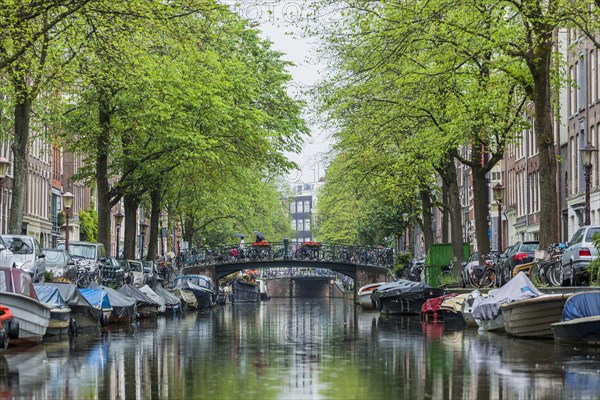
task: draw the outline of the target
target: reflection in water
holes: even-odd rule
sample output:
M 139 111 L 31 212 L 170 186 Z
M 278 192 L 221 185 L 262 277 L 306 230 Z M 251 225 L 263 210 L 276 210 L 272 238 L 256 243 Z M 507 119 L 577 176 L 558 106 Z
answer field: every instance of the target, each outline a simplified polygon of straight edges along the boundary
M 339 299 L 274 299 L 265 303 L 228 305 L 205 313 L 191 313 L 183 317 L 163 318 L 150 322 L 142 321 L 126 327 L 115 328 L 100 337 L 79 337 L 69 341 L 43 344 L 26 350 L 12 349 L 0 357 L 0 391 L 2 397 L 143 399 L 150 398 L 220 398 L 300 399 L 307 398 L 437 398 L 460 399 L 491 398 L 594 398 L 600 391 L 600 348 L 560 345 L 550 341 L 529 341 L 457 327 L 423 323 L 416 317 L 381 316 L 376 312 L 363 312 L 350 302 Z

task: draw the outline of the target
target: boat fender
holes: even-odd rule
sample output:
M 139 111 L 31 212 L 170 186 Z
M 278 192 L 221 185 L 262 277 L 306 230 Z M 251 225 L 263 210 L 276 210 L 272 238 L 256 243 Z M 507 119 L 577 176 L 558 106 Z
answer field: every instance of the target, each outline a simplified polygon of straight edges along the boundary
M 19 322 L 14 319 L 9 322 L 8 327 L 8 334 L 10 339 L 18 339 L 19 337 L 19 330 L 20 332 Z
M 70 319 L 69 328 L 71 335 L 77 335 L 79 332 L 79 326 L 76 320 L 72 318 Z
M 0 348 L 6 349 L 8 344 L 8 341 L 6 341 L 6 333 L 4 329 L 0 328 Z
M 106 327 L 107 326 L 109 322 L 109 318 L 108 315 L 102 314 L 102 316 L 100 318 L 100 323 L 102 327 Z

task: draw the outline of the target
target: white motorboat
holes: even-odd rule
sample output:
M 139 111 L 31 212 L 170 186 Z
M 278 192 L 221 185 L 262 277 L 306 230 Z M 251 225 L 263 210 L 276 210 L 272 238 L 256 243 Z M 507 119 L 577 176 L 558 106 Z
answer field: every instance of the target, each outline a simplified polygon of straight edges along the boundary
M 361 306 L 363 310 L 373 310 L 374 308 L 373 302 L 371 299 L 371 295 L 373 291 L 381 286 L 388 282 L 379 282 L 375 283 L 368 284 L 360 288 L 357 293 L 358 301 L 359 305 Z
M 27 272 L 16 268 L 10 268 L 2 267 L 0 270 L 0 303 L 10 308 L 11 311 L 19 324 L 19 335 L 18 339 L 11 339 L 10 344 L 39 343 L 46 333 L 49 324 L 51 307 L 39 301 L 32 283 L 31 275 Z

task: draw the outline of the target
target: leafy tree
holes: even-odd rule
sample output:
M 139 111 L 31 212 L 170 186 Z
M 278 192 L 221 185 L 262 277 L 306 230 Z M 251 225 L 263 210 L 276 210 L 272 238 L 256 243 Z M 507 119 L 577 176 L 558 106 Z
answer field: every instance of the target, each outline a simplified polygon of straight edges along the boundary
M 96 210 L 93 208 L 87 210 L 79 210 L 81 240 L 93 242 L 97 242 L 98 232 L 98 216 Z

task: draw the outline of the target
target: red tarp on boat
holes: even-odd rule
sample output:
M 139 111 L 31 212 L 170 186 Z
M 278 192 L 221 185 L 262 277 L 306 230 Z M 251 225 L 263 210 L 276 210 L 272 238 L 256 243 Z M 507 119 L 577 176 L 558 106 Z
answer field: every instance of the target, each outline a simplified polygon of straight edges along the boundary
M 439 297 L 428 299 L 424 302 L 421 309 L 421 313 L 435 313 L 439 311 L 440 311 L 442 302 L 447 298 L 456 296 L 458 294 L 456 293 L 452 293 L 450 294 L 444 295 Z

